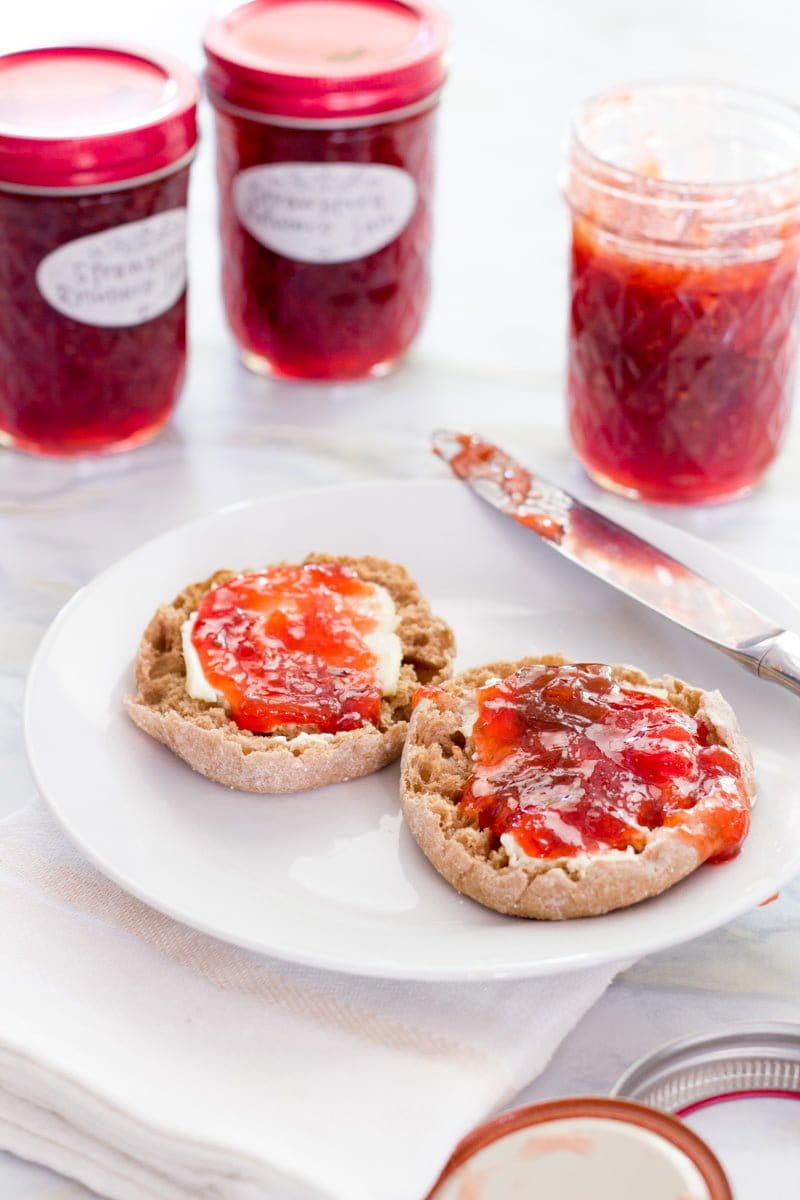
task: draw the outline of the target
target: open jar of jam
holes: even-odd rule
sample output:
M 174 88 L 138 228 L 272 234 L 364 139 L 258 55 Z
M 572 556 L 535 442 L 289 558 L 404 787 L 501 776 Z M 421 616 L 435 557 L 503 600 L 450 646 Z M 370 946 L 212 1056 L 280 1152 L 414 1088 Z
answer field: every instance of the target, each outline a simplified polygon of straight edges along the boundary
M 800 275 L 800 111 L 777 100 L 734 88 L 697 84 L 642 85 L 595 98 L 581 111 L 573 132 L 566 192 L 572 215 L 571 301 L 568 376 L 570 430 L 579 457 L 596 482 L 618 493 L 658 502 L 713 502 L 744 495 L 759 481 L 779 450 L 788 419 L 794 383 Z
M 211 24 L 205 38 L 208 89 L 216 111 L 217 155 L 223 259 L 223 292 L 228 319 L 245 365 L 258 372 L 285 378 L 343 380 L 385 374 L 405 353 L 421 326 L 429 294 L 435 108 L 444 77 L 445 22 L 422 0 L 248 0 Z
M 127 448 L 150 438 L 167 419 L 182 385 L 186 357 L 186 293 L 185 238 L 188 172 L 196 141 L 197 81 L 180 63 L 116 47 L 53 47 L 0 56 L 0 444 L 45 454 L 68 454 Z

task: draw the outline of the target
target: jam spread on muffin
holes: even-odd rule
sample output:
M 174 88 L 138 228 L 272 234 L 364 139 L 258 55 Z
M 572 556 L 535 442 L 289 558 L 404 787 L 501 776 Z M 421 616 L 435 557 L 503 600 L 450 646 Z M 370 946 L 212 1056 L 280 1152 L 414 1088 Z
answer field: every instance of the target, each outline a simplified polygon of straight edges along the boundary
M 608 666 L 593 664 L 529 665 L 502 680 L 490 683 L 477 691 L 478 710 L 473 731 L 475 751 L 473 770 L 459 803 L 481 828 L 490 830 L 513 858 L 551 860 L 612 851 L 642 851 L 650 831 L 667 826 L 679 833 L 685 817 L 701 800 L 711 801 L 700 831 L 685 832 L 695 843 L 701 837 L 703 857 L 720 860 L 736 854 L 749 828 L 749 802 L 740 762 L 731 750 L 711 741 L 708 727 L 660 696 L 619 684 Z
M 301 565 L 281 565 L 237 576 L 205 593 L 184 638 L 186 661 L 194 650 L 205 682 L 211 690 L 210 698 L 223 700 L 231 718 L 240 728 L 264 734 L 279 727 L 295 726 L 326 734 L 355 729 L 379 722 L 382 697 L 395 691 L 402 653 L 395 629 L 398 617 L 387 589 L 361 579 L 354 570 L 336 561 Z

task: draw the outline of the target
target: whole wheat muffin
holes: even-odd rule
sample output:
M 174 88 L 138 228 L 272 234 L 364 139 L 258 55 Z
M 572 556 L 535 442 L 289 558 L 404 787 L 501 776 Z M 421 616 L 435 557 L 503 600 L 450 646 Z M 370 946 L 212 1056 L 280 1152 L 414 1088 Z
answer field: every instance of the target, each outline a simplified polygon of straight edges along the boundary
M 338 563 L 352 569 L 363 581 L 383 586 L 391 594 L 399 620 L 396 631 L 403 649 L 397 692 L 381 701 L 379 723 L 335 733 L 320 733 L 311 726 L 279 726 L 267 733 L 255 733 L 239 727 L 230 716 L 224 703 L 198 700 L 187 693 L 181 631 L 183 623 L 196 611 L 204 594 L 240 573 L 223 569 L 204 581 L 188 585 L 173 601 L 159 608 L 146 628 L 135 663 L 136 694 L 125 698 L 125 707 L 132 720 L 145 732 L 166 746 L 201 774 L 228 787 L 251 792 L 275 793 L 299 791 L 362 776 L 378 770 L 399 756 L 406 734 L 413 695 L 421 685 L 440 682 L 449 676 L 455 641 L 448 624 L 433 614 L 420 590 L 403 566 L 375 557 L 335 557 L 310 554 L 302 563 Z
M 549 859 L 510 854 L 495 833 L 481 825 L 460 803 L 474 767 L 473 723 L 477 709 L 476 690 L 495 680 L 504 680 L 526 666 L 561 666 L 570 662 L 557 654 L 512 662 L 500 661 L 470 670 L 420 696 L 412 718 L 402 759 L 401 804 L 407 827 L 433 866 L 456 890 L 499 912 L 523 917 L 553 920 L 602 914 L 656 895 L 692 872 L 712 853 L 708 836 L 720 797 L 702 797 L 681 816 L 680 828 L 660 826 L 642 831 L 643 846 L 636 852 L 602 851 Z M 668 676 L 653 681 L 635 667 L 610 667 L 614 680 L 629 690 L 659 690 L 672 705 L 705 725 L 708 742 L 728 748 L 739 762 L 741 777 L 741 806 L 746 811 L 756 791 L 750 750 L 729 704 L 716 691 L 706 692 Z

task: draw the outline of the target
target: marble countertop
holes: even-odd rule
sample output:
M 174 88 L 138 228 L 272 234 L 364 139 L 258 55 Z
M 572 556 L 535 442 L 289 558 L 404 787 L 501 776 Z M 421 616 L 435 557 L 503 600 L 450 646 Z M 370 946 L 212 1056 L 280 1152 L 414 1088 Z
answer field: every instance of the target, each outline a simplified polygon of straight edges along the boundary
M 250 376 L 238 363 L 222 316 L 218 290 L 211 129 L 205 112 L 206 137 L 194 171 L 190 226 L 191 358 L 187 387 L 175 419 L 154 443 L 131 454 L 60 462 L 0 453 L 0 816 L 26 803 L 34 788 L 23 750 L 20 708 L 26 670 L 43 629 L 75 590 L 125 552 L 171 526 L 229 503 L 291 488 L 383 477 L 419 477 L 437 472 L 426 446 L 436 425 L 472 427 L 514 447 L 548 476 L 589 498 L 595 493 L 571 457 L 565 433 L 561 377 L 564 341 L 566 223 L 556 184 L 569 109 L 584 95 L 629 78 L 708 76 L 752 84 L 798 99 L 795 39 L 776 32 L 799 21 L 789 2 L 729 0 L 723 21 L 712 0 L 674 0 L 665 6 L 639 5 L 636 0 L 503 1 L 487 8 L 480 0 L 449 0 L 456 36 L 455 67 L 442 109 L 434 303 L 424 332 L 408 363 L 389 380 L 349 386 L 281 385 Z M 634 1058 L 670 1038 L 733 1021 L 800 1020 L 800 959 L 797 954 L 800 886 L 784 890 L 779 901 L 688 945 L 646 958 L 621 975 L 522 1098 L 606 1091 Z M 710 510 L 660 510 L 658 515 L 726 549 L 800 593 L 800 438 L 795 432 L 764 487 L 751 499 Z M 4 44 L 15 46 L 73 38 L 127 40 L 160 45 L 200 66 L 198 43 L 203 14 L 192 0 L 142 0 L 122 12 L 93 0 L 73 0 L 67 15 L 56 0 L 37 0 L 4 18 Z M 66 1200 L 88 1192 L 0 1154 L 0 1194 L 7 1200 Z M 770 55 L 753 53 L 754 36 L 770 30 Z M 770 1198 L 797 1195 L 789 1181 Z

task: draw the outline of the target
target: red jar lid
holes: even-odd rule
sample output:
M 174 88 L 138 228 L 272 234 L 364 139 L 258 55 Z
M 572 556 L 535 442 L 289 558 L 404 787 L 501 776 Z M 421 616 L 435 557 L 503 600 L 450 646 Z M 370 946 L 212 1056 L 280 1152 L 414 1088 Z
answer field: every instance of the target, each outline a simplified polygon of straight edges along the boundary
M 126 181 L 161 170 L 187 155 L 196 143 L 197 80 L 187 68 L 171 59 L 116 47 L 47 47 L 0 56 L 0 183 L 36 188 L 89 188 Z
M 205 34 L 209 89 L 214 100 L 258 114 L 309 120 L 348 119 L 400 109 L 415 104 L 438 90 L 445 78 L 446 21 L 442 14 L 422 0 L 249 0 L 211 23 Z
M 470 1132 L 458 1145 L 425 1200 L 506 1200 L 510 1196 L 559 1196 L 566 1200 L 581 1196 L 614 1196 L 619 1200 L 650 1200 L 681 1197 L 685 1200 L 734 1200 L 730 1184 L 720 1163 L 703 1140 L 672 1116 L 634 1103 L 600 1097 L 576 1097 L 543 1102 L 505 1113 Z

